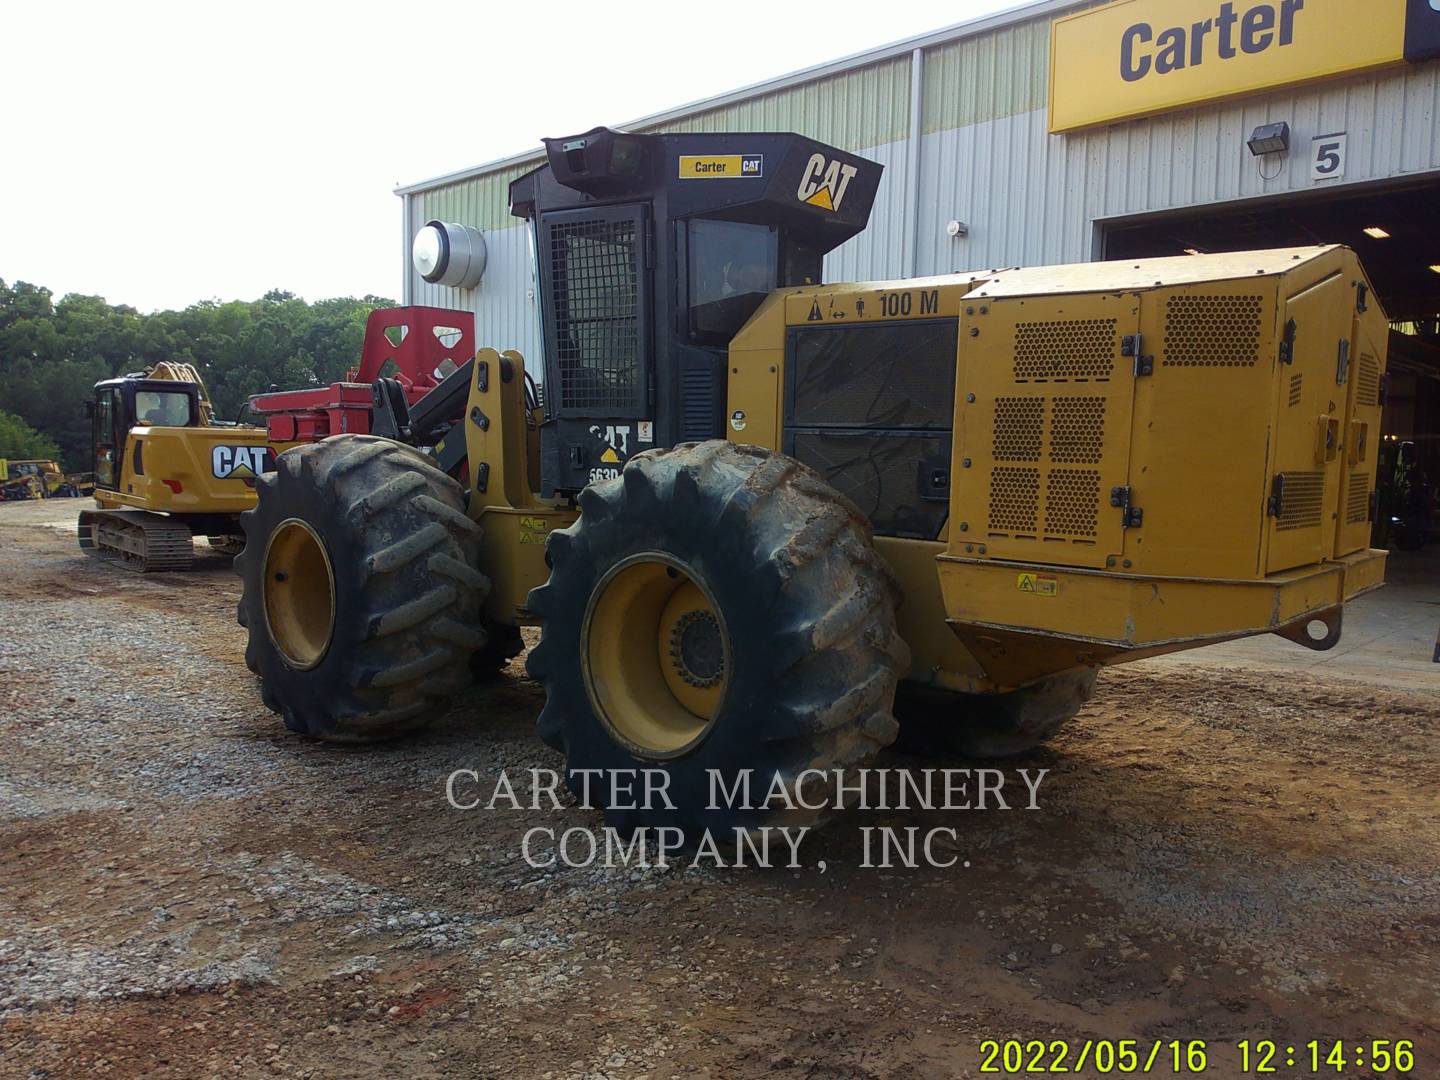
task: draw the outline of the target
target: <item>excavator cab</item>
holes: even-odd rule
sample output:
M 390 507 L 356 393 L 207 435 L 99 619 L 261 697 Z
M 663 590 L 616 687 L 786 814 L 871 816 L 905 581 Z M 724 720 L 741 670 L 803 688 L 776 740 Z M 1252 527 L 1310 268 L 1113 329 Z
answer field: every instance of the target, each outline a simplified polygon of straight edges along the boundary
M 118 491 L 121 470 L 117 466 L 133 427 L 195 427 L 201 424 L 202 412 L 198 385 L 165 379 L 152 379 L 127 376 L 96 383 L 94 400 L 87 404 L 92 423 L 92 442 L 96 487 Z

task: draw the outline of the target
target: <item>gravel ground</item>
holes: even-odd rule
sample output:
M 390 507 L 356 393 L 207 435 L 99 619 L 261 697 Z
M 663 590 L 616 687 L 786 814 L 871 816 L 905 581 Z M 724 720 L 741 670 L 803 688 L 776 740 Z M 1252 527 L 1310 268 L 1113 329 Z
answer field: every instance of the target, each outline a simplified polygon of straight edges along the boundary
M 420 738 L 357 751 L 291 737 L 260 704 L 233 617 L 239 582 L 213 554 L 185 574 L 140 576 L 86 559 L 73 546 L 74 501 L 0 506 L 0 1077 L 978 1077 L 980 1039 L 1203 1039 L 1212 1043 L 1209 1076 L 1239 1076 L 1237 1039 L 1415 1039 L 1418 1076 L 1440 1076 L 1440 735 L 1440 696 L 1297 674 L 1146 664 L 1107 673 L 1096 699 L 1054 744 L 1018 764 L 1047 769 L 1038 812 L 848 812 L 805 844 L 802 870 L 531 868 L 519 854 L 526 829 L 598 825 L 587 810 L 457 812 L 445 802 L 445 777 L 462 767 L 492 780 L 562 763 L 531 734 L 542 698 L 518 661 Z M 862 826 L 957 828 L 950 869 L 862 869 Z M 884 764 L 919 768 L 935 764 L 892 755 Z

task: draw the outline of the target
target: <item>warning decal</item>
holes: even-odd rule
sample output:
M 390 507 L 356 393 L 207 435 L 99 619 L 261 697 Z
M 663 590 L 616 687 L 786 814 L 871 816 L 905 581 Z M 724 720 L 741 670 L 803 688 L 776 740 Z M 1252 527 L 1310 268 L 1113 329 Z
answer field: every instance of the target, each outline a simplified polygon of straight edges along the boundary
M 1053 575 L 1030 572 L 1021 572 L 1017 578 L 1017 588 L 1020 592 L 1034 595 L 1052 597 L 1058 594 L 1058 578 Z

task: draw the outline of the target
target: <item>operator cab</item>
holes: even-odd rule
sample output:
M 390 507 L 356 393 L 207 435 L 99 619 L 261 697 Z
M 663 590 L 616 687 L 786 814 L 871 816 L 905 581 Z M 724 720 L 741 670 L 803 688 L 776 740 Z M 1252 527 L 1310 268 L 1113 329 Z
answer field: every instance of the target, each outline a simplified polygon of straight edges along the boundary
M 87 403 L 87 411 L 91 416 L 94 469 L 97 487 L 117 491 L 121 471 L 119 467 L 127 436 L 133 427 L 200 427 L 201 413 L 198 387 L 193 383 L 125 376 L 95 383 L 93 401 Z
M 727 349 L 732 338 L 774 289 L 820 283 L 824 255 L 861 231 L 867 223 L 883 167 L 819 142 L 786 133 L 642 135 L 601 128 L 576 136 L 545 140 L 547 164 L 511 183 L 510 212 L 529 221 L 534 241 L 544 337 L 545 422 L 541 429 L 541 494 L 573 493 L 593 481 L 615 476 L 632 453 L 725 436 Z

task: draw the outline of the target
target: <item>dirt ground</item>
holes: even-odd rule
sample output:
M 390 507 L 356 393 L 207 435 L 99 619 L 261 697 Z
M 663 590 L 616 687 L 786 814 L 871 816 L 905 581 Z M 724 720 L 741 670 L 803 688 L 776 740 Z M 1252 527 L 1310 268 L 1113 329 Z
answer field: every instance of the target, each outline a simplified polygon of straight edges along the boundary
M 804 845 L 804 870 L 531 868 L 519 854 L 526 829 L 599 824 L 589 811 L 455 811 L 445 801 L 446 776 L 467 767 L 483 779 L 562 763 L 531 734 L 541 697 L 518 660 L 498 685 L 476 692 L 428 734 L 401 744 L 354 751 L 291 737 L 260 704 L 233 617 L 239 582 L 215 554 L 186 574 L 141 576 L 84 558 L 70 532 L 79 501 L 0 506 L 0 1077 L 979 1077 L 982 1039 L 1043 1039 L 1206 1040 L 1210 1076 L 1241 1076 L 1238 1039 L 1417 1042 L 1416 1076 L 1440 1077 L 1440 673 L 1430 691 L 1388 688 L 1324 674 L 1149 663 L 1106 673 L 1097 697 L 1053 744 L 1018 764 L 1047 770 L 1036 811 L 846 813 Z M 952 868 L 862 869 L 861 826 L 958 828 Z M 884 764 L 966 766 L 890 756 Z

